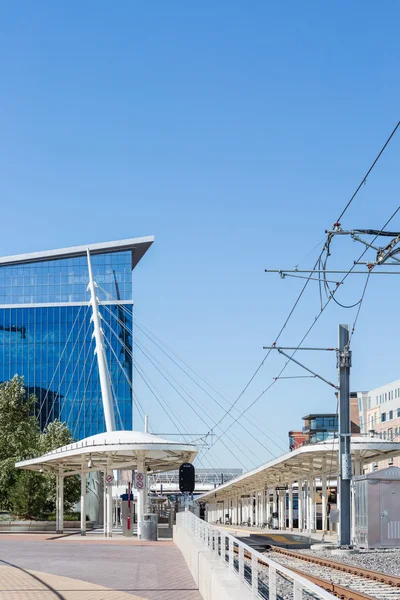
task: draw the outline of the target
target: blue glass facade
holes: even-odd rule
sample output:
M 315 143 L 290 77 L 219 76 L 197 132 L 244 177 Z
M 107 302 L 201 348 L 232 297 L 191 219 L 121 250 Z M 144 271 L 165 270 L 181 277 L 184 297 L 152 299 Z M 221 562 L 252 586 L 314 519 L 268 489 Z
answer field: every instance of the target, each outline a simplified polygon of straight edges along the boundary
M 89 305 L 87 257 L 77 257 L 48 261 L 0 266 L 0 381 L 6 381 L 16 374 L 24 376 L 27 391 L 36 395 L 39 401 L 36 408 L 42 428 L 55 417 L 66 421 L 77 440 L 104 431 L 105 427 L 96 358 L 94 354 L 93 325 L 90 321 L 91 309 Z M 91 256 L 94 278 L 100 287 L 98 295 L 103 304 L 100 308 L 105 324 L 103 328 L 107 340 L 106 349 L 114 394 L 118 401 L 116 420 L 118 429 L 132 429 L 132 403 L 130 386 L 121 367 L 132 381 L 131 339 L 132 323 L 131 316 L 109 297 L 120 300 L 132 313 L 132 251 L 121 251 Z

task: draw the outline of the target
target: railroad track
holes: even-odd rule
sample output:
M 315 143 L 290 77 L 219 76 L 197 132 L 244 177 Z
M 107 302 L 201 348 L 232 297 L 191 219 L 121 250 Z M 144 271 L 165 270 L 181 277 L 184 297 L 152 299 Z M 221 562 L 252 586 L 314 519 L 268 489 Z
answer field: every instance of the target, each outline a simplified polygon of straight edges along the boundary
M 373 571 L 331 560 L 312 556 L 272 546 L 268 553 L 269 557 L 312 581 L 324 589 L 343 600 L 400 600 L 400 577 Z

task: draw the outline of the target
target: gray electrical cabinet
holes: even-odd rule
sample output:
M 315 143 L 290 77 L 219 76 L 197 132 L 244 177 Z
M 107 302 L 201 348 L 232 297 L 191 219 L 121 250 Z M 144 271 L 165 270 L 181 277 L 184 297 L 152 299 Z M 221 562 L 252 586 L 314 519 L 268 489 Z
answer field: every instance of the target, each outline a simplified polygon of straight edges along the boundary
M 148 541 L 158 541 L 158 533 L 157 529 L 158 525 L 158 515 L 156 514 L 146 513 L 148 514 L 143 514 L 142 528 L 141 533 L 141 540 Z
M 396 467 L 391 467 L 353 478 L 355 505 L 355 542 L 358 547 L 371 548 L 387 548 L 400 547 L 400 469 Z

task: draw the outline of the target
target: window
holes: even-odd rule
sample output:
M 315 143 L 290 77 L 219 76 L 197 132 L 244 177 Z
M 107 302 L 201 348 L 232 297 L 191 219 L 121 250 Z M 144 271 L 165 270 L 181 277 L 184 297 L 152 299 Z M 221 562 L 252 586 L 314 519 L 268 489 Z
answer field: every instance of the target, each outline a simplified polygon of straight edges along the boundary
M 387 433 L 385 430 L 383 433 L 383 439 L 386 440 L 387 438 Z
M 381 421 L 384 422 L 386 421 L 386 413 L 382 413 L 381 417 Z
M 394 462 L 392 457 L 391 459 L 388 460 L 388 465 L 389 467 L 393 466 Z
M 397 411 L 397 417 L 400 418 L 400 408 L 398 408 Z
M 368 409 L 371 409 L 371 398 L 369 395 L 368 400 Z
M 378 396 L 376 396 L 376 405 L 378 405 Z
M 384 394 L 385 398 L 385 403 L 387 400 L 387 393 Z
M 389 420 L 392 420 L 393 418 L 393 411 L 391 411 L 393 410 L 389 411 L 389 417 L 388 415 Z
M 391 428 L 389 429 L 388 430 L 388 438 L 389 440 L 393 440 L 393 429 Z

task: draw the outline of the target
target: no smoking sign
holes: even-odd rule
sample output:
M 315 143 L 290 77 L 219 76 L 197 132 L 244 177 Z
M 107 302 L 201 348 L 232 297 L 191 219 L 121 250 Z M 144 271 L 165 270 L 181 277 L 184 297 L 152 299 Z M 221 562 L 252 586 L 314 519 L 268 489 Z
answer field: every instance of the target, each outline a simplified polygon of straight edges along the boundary
M 146 482 L 146 477 L 145 473 L 137 472 L 135 475 L 135 485 L 136 489 L 141 490 L 145 488 Z

